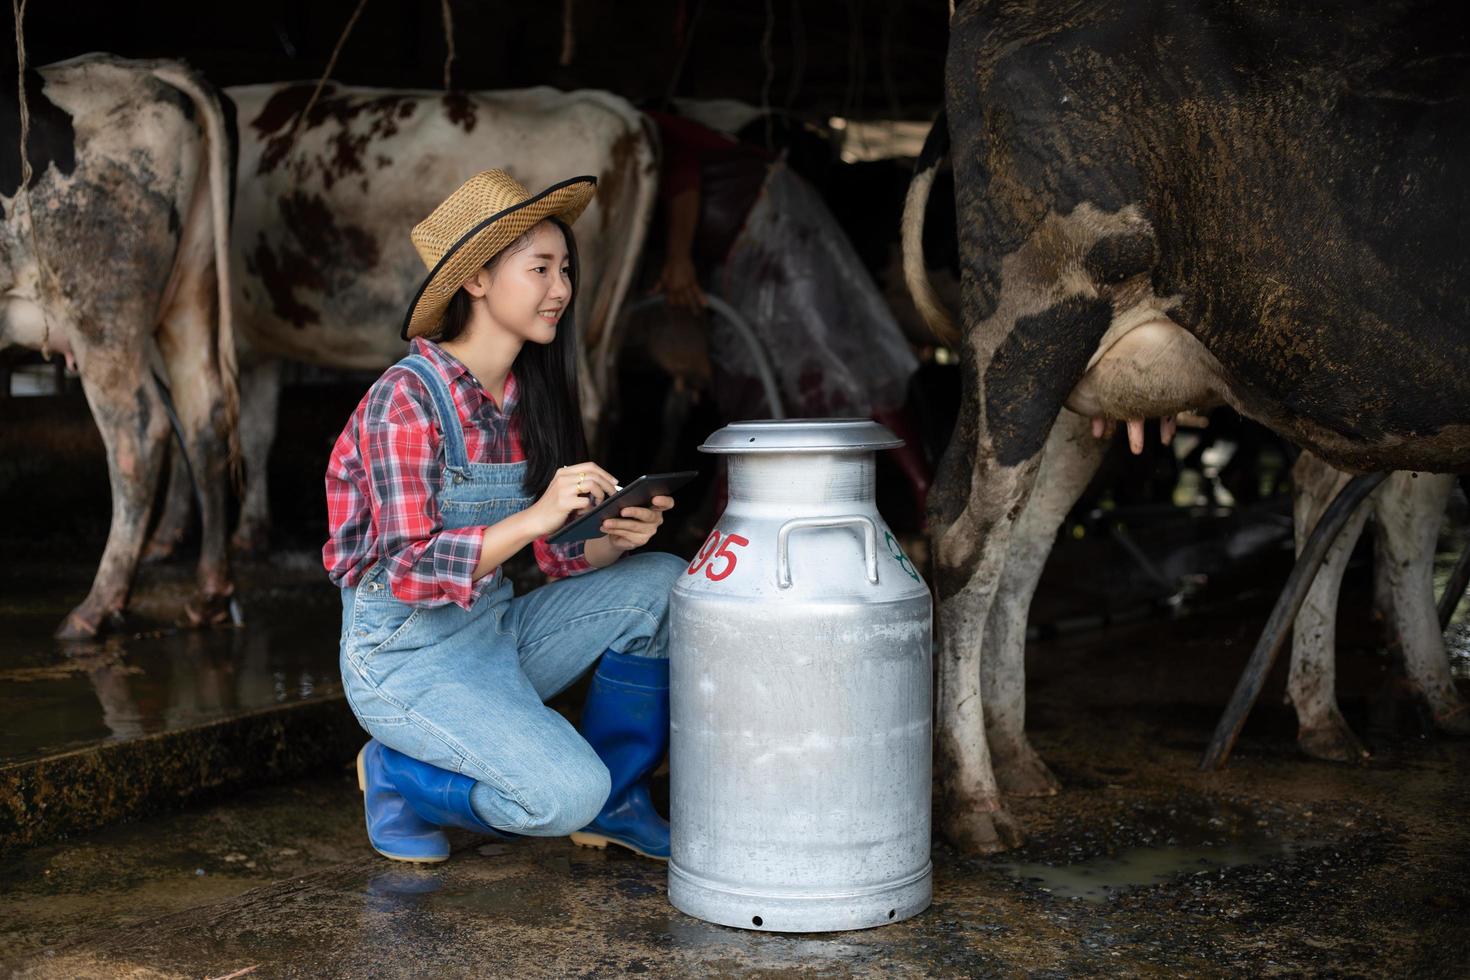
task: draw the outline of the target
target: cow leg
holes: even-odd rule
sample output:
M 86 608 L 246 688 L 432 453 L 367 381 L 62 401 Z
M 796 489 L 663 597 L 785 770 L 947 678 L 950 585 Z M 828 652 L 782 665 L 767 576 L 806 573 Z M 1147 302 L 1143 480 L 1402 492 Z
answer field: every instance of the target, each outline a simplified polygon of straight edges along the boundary
M 1023 465 L 1006 467 L 977 451 L 978 386 L 967 377 L 957 428 L 940 464 L 930 502 L 929 530 L 932 539 L 939 608 L 939 631 L 935 775 L 939 796 L 938 827 L 946 839 L 966 853 L 992 853 L 1021 843 L 1019 827 L 1003 808 L 989 753 L 981 695 L 981 651 L 987 619 L 1008 552 L 1010 521 L 1020 511 L 1041 456 Z
M 1340 715 L 1335 693 L 1335 630 L 1340 586 L 1350 555 L 1363 529 L 1369 508 L 1363 507 L 1349 520 L 1327 553 L 1295 621 L 1287 696 L 1296 709 L 1299 726 L 1298 743 L 1303 752 L 1316 758 L 1347 763 L 1362 761 L 1369 754 Z M 1296 546 L 1299 553 L 1324 510 L 1350 478 L 1304 450 L 1293 467 L 1294 527 Z
M 269 543 L 270 521 L 268 494 L 268 460 L 277 430 L 279 400 L 281 385 L 281 363 L 277 360 L 260 360 L 241 367 L 240 444 L 245 463 L 244 491 L 238 524 L 231 543 L 236 552 L 248 555 L 259 555 L 266 551 Z
M 173 556 L 186 535 L 193 516 L 193 485 L 182 449 L 175 444 L 168 454 L 170 465 L 163 509 L 150 537 L 143 556 L 145 562 L 163 561 Z
M 182 452 L 187 455 L 200 507 L 201 531 L 196 594 L 185 609 L 190 623 L 197 626 L 226 621 L 232 588 L 226 544 L 226 499 L 228 488 L 227 427 L 223 384 L 216 355 L 215 311 L 217 290 L 212 260 L 197 256 L 185 242 L 186 256 L 180 263 L 170 301 L 159 323 L 158 344 L 169 379 L 172 400 L 181 428 Z
M 83 602 L 70 612 L 56 632 L 57 638 L 76 639 L 95 636 L 105 619 L 119 617 L 124 607 L 145 534 L 151 503 L 170 429 L 164 408 L 140 344 L 103 348 L 88 345 L 84 332 L 78 331 L 77 355 L 84 393 L 106 449 L 112 500 L 112 516 L 107 541 L 91 589 Z M 150 330 L 140 325 L 130 330 L 115 323 L 108 329 L 121 331 L 118 336 L 146 337 Z
M 1406 670 L 1412 688 L 1430 709 L 1437 729 L 1457 734 L 1470 734 L 1470 717 L 1454 686 L 1438 618 L 1433 586 L 1433 560 L 1435 544 L 1454 480 L 1454 476 L 1395 472 L 1389 479 L 1389 490 L 1381 496 L 1375 511 L 1379 526 L 1378 544 L 1392 598 L 1393 620 L 1401 642 Z
M 1034 489 L 1012 532 L 1010 548 L 996 597 L 985 625 L 984 653 L 981 663 L 981 687 L 987 738 L 999 787 L 1004 794 L 1030 797 L 1055 795 L 1060 785 L 1025 736 L 1025 664 L 1026 630 L 1030 604 L 1060 524 L 1085 489 L 1106 452 L 1109 442 L 1092 436 L 1089 419 L 1063 409 L 1047 439 Z

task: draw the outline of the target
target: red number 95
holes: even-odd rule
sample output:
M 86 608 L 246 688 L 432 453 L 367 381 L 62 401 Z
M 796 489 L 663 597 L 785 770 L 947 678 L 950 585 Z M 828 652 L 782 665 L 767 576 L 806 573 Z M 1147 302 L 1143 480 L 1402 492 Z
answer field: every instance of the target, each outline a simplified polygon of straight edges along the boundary
M 750 545 L 749 540 L 737 534 L 729 534 L 721 544 L 721 532 L 714 530 L 686 571 L 688 575 L 695 575 L 703 567 L 706 578 L 714 582 L 722 581 L 730 575 L 736 568 L 738 557 L 731 549 Z M 715 568 L 715 560 L 724 560 L 718 572 Z

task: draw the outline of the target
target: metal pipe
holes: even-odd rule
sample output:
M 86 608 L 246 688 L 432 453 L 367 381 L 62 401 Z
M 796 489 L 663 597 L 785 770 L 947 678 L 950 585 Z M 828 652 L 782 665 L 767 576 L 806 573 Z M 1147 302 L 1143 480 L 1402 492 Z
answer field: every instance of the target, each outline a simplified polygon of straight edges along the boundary
M 1220 769 L 1224 766 L 1251 709 L 1255 704 L 1269 672 L 1328 550 L 1355 511 L 1388 474 L 1370 473 L 1353 477 L 1321 515 L 1304 546 L 1215 730 L 1200 766 L 1202 770 Z

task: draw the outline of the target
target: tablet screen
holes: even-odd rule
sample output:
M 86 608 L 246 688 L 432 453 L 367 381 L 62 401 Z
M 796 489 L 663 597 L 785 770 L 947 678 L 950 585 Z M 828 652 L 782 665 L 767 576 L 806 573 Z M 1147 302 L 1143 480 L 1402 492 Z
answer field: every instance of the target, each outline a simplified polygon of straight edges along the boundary
M 696 476 L 698 471 L 682 471 L 669 473 L 643 475 L 589 512 L 580 516 L 547 538 L 549 544 L 558 544 L 586 540 L 603 535 L 601 524 L 603 520 L 619 516 L 624 507 L 647 507 L 655 496 L 669 496 Z

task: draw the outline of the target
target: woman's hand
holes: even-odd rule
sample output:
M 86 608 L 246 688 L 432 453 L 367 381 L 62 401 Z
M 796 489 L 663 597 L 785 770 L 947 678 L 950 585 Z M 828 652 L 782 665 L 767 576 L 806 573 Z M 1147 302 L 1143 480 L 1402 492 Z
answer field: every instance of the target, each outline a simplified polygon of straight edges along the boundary
M 663 522 L 663 512 L 673 508 L 675 500 L 668 496 L 654 496 L 649 507 L 626 507 L 621 510 L 620 517 L 605 519 L 600 526 L 611 546 L 618 552 L 626 552 L 645 545 L 654 535 Z
M 560 529 L 566 522 L 569 515 L 596 505 L 614 492 L 617 480 L 591 461 L 558 468 L 542 497 L 523 512 L 535 537 L 544 537 Z

